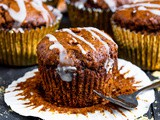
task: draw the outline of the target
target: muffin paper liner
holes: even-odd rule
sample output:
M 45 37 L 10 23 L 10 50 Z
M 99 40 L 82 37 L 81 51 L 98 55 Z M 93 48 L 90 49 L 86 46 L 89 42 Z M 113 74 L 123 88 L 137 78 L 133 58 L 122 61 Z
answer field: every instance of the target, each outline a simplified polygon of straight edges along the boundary
M 146 35 L 139 32 L 137 33 L 128 29 L 122 28 L 119 26 L 115 25 L 115 24 L 112 20 L 111 22 L 114 35 L 114 39 L 117 44 L 118 44 L 119 50 L 119 57 L 130 61 L 140 67 L 144 70 L 159 70 L 160 68 L 160 35 L 150 34 L 146 34 Z
M 62 16 L 58 17 L 57 15 L 57 20 L 53 25 L 46 27 L 45 26 L 40 28 L 33 29 L 21 31 L 9 30 L 0 30 L 0 64 L 3 64 L 13 66 L 28 66 L 37 64 L 38 59 L 37 61 L 36 49 L 37 45 L 42 38 L 48 33 L 50 33 L 58 29 L 60 23 L 61 17 Z
M 110 74 L 106 75 L 96 72 L 98 71 L 93 71 L 86 69 L 83 72 L 79 71 L 76 74 L 78 75 L 74 76 L 71 82 L 67 82 L 63 81 L 55 70 L 47 70 L 40 67 L 39 68 L 42 78 L 42 87 L 43 87 L 46 98 L 47 101 L 52 102 L 57 102 L 57 105 L 62 106 L 78 107 L 91 106 L 94 104 L 100 103 L 102 100 L 100 97 L 93 93 L 93 89 L 94 90 L 100 91 L 104 93 L 105 89 L 107 92 L 107 93 L 109 96 L 111 92 L 111 88 L 109 89 L 108 87 L 107 91 L 105 87 L 104 88 L 105 83 L 109 83 L 108 79 L 112 76 Z M 114 82 L 110 82 L 111 83 L 109 84 L 113 83 Z M 61 97 L 60 95 L 61 93 Z
M 99 29 L 103 30 L 111 35 L 112 33 L 110 22 L 110 18 L 112 14 L 113 13 L 109 10 L 104 10 L 97 8 L 79 8 L 73 4 L 68 0 L 66 1 L 68 10 L 69 18 L 71 22 L 72 27 L 88 27 L 90 26 L 99 28 Z
M 19 83 L 24 82 L 29 78 L 33 77 L 38 70 L 39 69 L 35 69 L 26 73 L 24 76 L 13 82 L 6 88 L 4 96 L 4 99 L 7 105 L 11 107 L 11 109 L 21 115 L 26 116 L 31 116 L 38 117 L 45 120 L 53 120 L 57 119 L 68 120 L 132 120 L 144 115 L 148 110 L 150 105 L 155 99 L 155 95 L 154 90 L 149 90 L 139 95 L 138 99 L 137 99 L 139 104 L 137 108 L 131 110 L 127 110 L 122 108 L 118 108 L 118 105 L 117 108 L 122 112 L 115 110 L 114 109 L 112 113 L 106 110 L 105 110 L 101 114 L 101 112 L 97 110 L 93 113 L 88 112 L 87 115 L 79 114 L 64 113 L 60 113 L 57 111 L 50 111 L 49 108 L 46 111 L 42 110 L 43 106 L 44 105 L 38 106 L 31 106 L 29 107 L 27 103 L 33 104 L 35 103 L 30 103 L 30 99 L 24 100 L 19 98 L 24 98 L 24 96 L 21 96 L 22 90 L 18 90 L 19 88 L 17 87 Z M 134 86 L 138 86 L 138 89 L 152 83 L 145 73 L 139 68 L 131 63 L 121 59 L 119 59 L 118 62 L 118 69 L 120 69 L 123 65 L 124 67 L 120 71 L 121 74 L 128 72 L 125 75 L 125 77 L 134 77 L 136 81 L 134 85 Z M 129 71 L 129 72 L 126 71 L 130 70 Z

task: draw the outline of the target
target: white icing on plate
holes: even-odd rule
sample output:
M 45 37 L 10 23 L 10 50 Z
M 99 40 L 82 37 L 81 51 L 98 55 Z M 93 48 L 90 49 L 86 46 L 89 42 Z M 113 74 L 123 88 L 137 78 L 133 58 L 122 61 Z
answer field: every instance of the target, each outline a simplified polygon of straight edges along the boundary
M 125 115 L 125 116 L 120 113 L 119 111 L 115 110 L 114 109 L 112 114 L 106 110 L 105 109 L 104 113 L 100 113 L 100 111 L 95 111 L 95 113 L 88 113 L 87 116 L 80 114 L 69 114 L 61 113 L 61 114 L 57 112 L 52 112 L 48 110 L 44 111 L 40 111 L 40 109 L 44 106 L 40 106 L 36 108 L 33 107 L 35 106 L 29 107 L 23 103 L 26 103 L 30 100 L 19 100 L 17 99 L 25 97 L 23 96 L 16 96 L 17 94 L 23 92 L 21 91 L 15 91 L 13 90 L 17 89 L 17 84 L 22 82 L 26 81 L 26 79 L 34 76 L 36 74 L 33 74 L 39 70 L 37 69 L 35 69 L 31 71 L 26 73 L 24 76 L 15 81 L 10 85 L 8 87 L 5 91 L 6 92 L 4 95 L 4 99 L 7 105 L 11 107 L 11 109 L 21 115 L 26 116 L 31 116 L 38 117 L 42 119 L 49 120 L 59 120 L 57 119 L 64 120 L 132 120 L 137 118 L 141 116 L 147 112 L 151 103 L 154 102 L 155 98 L 154 90 L 151 90 L 147 91 L 140 95 L 138 100 L 139 106 L 136 108 L 130 111 L 120 108 L 119 108 Z M 121 59 L 119 59 L 118 62 L 118 67 L 120 70 L 121 66 L 124 66 L 122 70 L 119 72 L 122 73 L 126 72 L 129 70 L 130 72 L 125 75 L 125 77 L 129 77 L 134 76 L 136 81 L 141 81 L 140 83 L 136 83 L 135 86 L 139 86 L 143 87 L 147 85 L 151 84 L 151 82 L 150 80 L 144 72 L 139 68 L 131 63 Z

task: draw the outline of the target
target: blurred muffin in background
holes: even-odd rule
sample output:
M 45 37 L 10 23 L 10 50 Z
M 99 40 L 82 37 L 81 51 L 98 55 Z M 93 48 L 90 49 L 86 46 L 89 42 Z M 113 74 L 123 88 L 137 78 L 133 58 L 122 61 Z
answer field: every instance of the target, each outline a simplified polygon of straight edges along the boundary
M 130 4 L 132 3 L 144 1 L 145 0 L 66 0 L 67 5 L 68 9 L 69 19 L 70 17 L 71 24 L 73 27 L 82 26 L 93 26 L 98 28 L 102 30 L 104 30 L 111 35 L 112 35 L 112 32 L 110 22 L 111 15 L 116 11 L 117 7 L 118 7 L 125 4 Z
M 119 8 L 113 15 L 111 21 L 112 26 L 115 39 L 115 40 L 119 47 L 119 57 L 123 58 L 132 62 L 140 67 L 145 70 L 159 70 L 160 68 L 160 21 L 160 1 L 155 1 L 153 2 L 146 2 L 133 4 L 129 5 L 125 5 Z
M 49 7 L 44 4 L 43 4 L 41 0 L 1 0 L 0 3 L 0 56 L 0 64 L 2 64 L 14 66 L 24 66 L 33 65 L 37 63 L 36 48 L 36 47 L 38 43 L 45 35 L 46 34 L 52 32 L 58 28 L 60 21 L 62 17 L 61 13 L 56 9 L 52 7 Z

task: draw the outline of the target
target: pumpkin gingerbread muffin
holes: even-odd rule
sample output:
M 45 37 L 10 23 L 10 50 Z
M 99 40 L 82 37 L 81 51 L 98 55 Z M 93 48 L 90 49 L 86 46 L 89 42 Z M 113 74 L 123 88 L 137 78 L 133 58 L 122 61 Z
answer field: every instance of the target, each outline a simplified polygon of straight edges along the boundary
M 49 102 L 54 103 L 56 102 L 58 106 L 81 107 L 85 107 L 100 103 L 103 100 L 93 93 L 93 89 L 100 91 L 106 95 L 111 95 L 111 90 L 106 91 L 105 85 L 112 76 L 112 73 L 117 70 L 117 50 L 118 48 L 115 42 L 104 32 L 92 27 L 85 27 L 83 28 L 78 28 L 62 29 L 55 32 L 51 34 L 46 35 L 46 37 L 38 44 L 37 49 L 39 68 L 40 74 L 42 78 L 42 87 L 44 91 L 45 97 Z

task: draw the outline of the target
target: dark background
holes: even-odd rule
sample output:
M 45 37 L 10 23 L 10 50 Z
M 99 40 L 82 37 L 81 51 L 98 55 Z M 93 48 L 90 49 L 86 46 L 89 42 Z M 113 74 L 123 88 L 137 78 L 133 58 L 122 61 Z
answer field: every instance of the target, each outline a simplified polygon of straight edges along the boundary
M 37 68 L 37 66 L 25 67 L 12 67 L 4 66 L 0 65 L 0 120 L 40 120 L 39 118 L 31 117 L 26 117 L 19 115 L 11 110 L 5 103 L 4 100 L 3 95 L 4 91 L 3 90 L 13 81 L 18 79 L 18 78 L 23 76 L 26 72 L 31 70 L 35 68 Z M 147 116 L 148 118 L 149 119 L 154 118 L 154 120 L 160 120 L 160 92 L 157 90 L 155 90 L 156 95 L 156 99 L 154 103 L 151 105 L 149 111 L 143 116 Z M 70 23 L 68 19 L 68 15 L 65 13 L 62 20 L 60 27 L 61 28 L 69 27 L 70 25 Z M 148 76 L 153 80 L 156 79 L 150 74 L 154 71 L 145 71 Z

